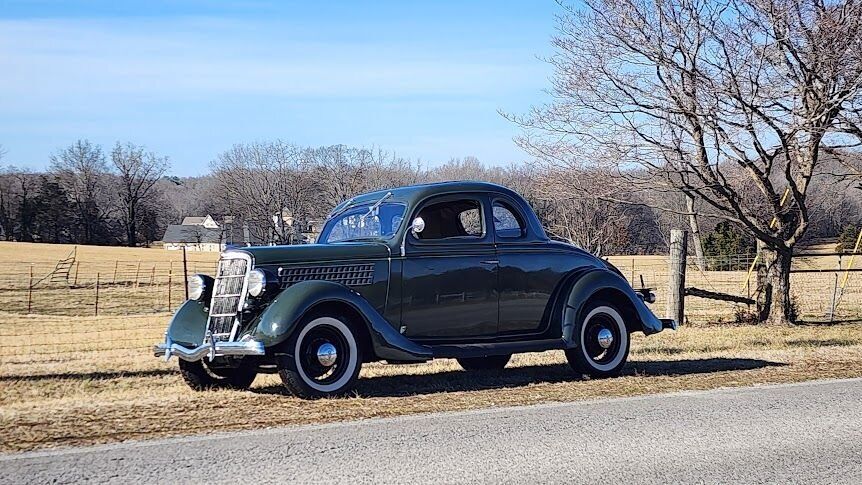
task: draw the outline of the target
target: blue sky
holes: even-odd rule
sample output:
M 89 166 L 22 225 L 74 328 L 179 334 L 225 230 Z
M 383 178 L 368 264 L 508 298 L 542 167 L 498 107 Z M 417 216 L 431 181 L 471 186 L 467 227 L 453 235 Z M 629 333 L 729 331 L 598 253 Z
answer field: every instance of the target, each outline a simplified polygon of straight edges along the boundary
M 174 175 L 193 175 L 206 172 L 213 157 L 234 143 L 280 138 L 301 145 L 343 144 L 379 147 L 433 165 L 456 156 L 475 155 L 488 164 L 507 164 L 528 158 L 512 143 L 518 129 L 499 115 L 497 110 L 520 113 L 546 99 L 542 91 L 548 86 L 549 66 L 536 57 L 549 55 L 556 6 L 552 0 L 411 2 L 407 1 L 251 2 L 12 1 L 0 0 L 0 143 L 7 153 L 2 162 L 37 169 L 45 168 L 52 152 L 83 137 L 109 148 L 117 140 L 132 141 L 171 158 Z

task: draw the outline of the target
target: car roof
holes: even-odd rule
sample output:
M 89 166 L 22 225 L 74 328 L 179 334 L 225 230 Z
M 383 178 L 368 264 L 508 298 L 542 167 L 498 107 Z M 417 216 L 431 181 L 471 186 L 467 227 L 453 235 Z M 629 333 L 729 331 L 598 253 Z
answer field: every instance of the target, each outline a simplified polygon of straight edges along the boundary
M 448 181 L 405 186 L 396 188 L 380 190 L 359 195 L 347 202 L 354 204 L 377 200 L 390 192 L 392 193 L 391 200 L 405 202 L 412 205 L 432 195 L 452 193 L 483 192 L 490 192 L 503 194 L 521 200 L 521 196 L 510 189 L 497 184 L 479 181 Z
M 548 240 L 547 236 L 530 204 L 520 195 L 513 190 L 497 184 L 479 181 L 449 181 L 406 186 L 380 190 L 359 195 L 341 203 L 333 209 L 330 216 L 342 212 L 344 208 L 365 203 L 376 202 L 389 193 L 393 194 L 386 201 L 403 203 L 410 207 L 415 207 L 428 197 L 439 195 L 454 194 L 477 193 L 495 194 L 508 197 L 513 203 L 520 207 L 520 211 L 526 219 L 525 221 L 530 228 L 528 232 L 530 238 L 544 241 Z

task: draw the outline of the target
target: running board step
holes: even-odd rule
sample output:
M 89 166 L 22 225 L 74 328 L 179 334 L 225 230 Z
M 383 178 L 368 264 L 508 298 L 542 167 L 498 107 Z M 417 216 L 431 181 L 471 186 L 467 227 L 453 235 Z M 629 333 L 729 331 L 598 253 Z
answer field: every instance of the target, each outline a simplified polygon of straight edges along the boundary
M 566 348 L 563 339 L 547 339 L 542 340 L 507 342 L 470 344 L 444 345 L 427 345 L 432 350 L 434 358 L 462 358 L 481 357 L 495 355 L 502 355 L 529 352 L 538 352 L 550 350 L 560 350 Z

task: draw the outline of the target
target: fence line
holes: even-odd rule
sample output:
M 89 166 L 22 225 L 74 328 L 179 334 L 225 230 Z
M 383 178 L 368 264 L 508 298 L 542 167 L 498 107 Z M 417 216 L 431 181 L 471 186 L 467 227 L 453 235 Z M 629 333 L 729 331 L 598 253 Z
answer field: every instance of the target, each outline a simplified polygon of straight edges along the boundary
M 111 356 L 111 362 L 128 363 L 151 359 L 151 346 L 161 340 L 170 314 L 184 299 L 185 278 L 179 262 L 138 260 L 97 262 L 78 261 L 70 272 L 68 281 L 57 282 L 45 277 L 56 265 L 52 263 L 0 263 L 0 364 L 6 364 L 0 374 L 33 372 L 34 366 L 66 366 L 76 362 L 86 369 L 91 359 Z M 794 272 L 791 277 L 793 297 L 801 317 L 807 320 L 824 321 L 862 316 L 862 273 L 845 273 L 847 265 L 839 266 L 840 256 L 805 255 L 794 259 Z M 741 254 L 708 259 L 706 268 L 698 267 L 692 257 L 685 266 L 685 285 L 752 298 L 755 285 L 743 285 L 746 271 L 754 258 L 754 254 Z M 608 258 L 634 286 L 652 288 L 658 299 L 651 309 L 660 316 L 665 317 L 668 294 L 669 258 L 661 256 L 613 256 Z M 689 297 L 686 301 L 685 323 L 733 322 L 739 313 L 753 310 L 751 305 Z M 189 260 L 188 273 L 213 273 L 217 262 Z M 839 276 L 850 275 L 842 293 Z M 823 270 L 816 272 L 798 272 L 811 269 Z

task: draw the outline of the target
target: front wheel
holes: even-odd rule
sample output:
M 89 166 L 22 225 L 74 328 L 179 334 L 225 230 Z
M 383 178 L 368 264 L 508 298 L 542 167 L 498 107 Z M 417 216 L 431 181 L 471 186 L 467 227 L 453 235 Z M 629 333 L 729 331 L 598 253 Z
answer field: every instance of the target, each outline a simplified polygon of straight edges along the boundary
M 284 385 L 290 392 L 298 397 L 309 399 L 342 395 L 350 391 L 355 384 L 361 367 L 362 357 L 356 334 L 352 328 L 350 320 L 340 314 L 312 316 L 301 322 L 293 336 L 287 342 L 285 353 L 280 356 L 278 367 L 280 376 Z
M 589 305 L 584 309 L 584 314 L 575 330 L 575 336 L 578 344 L 576 348 L 566 349 L 565 353 L 570 366 L 577 372 L 599 378 L 619 375 L 627 360 L 630 344 L 629 334 L 620 312 L 611 304 L 599 301 Z
M 233 368 L 211 368 L 202 361 L 187 361 L 180 359 L 179 364 L 181 374 L 185 382 L 193 389 L 199 391 L 210 389 L 224 388 L 244 390 L 250 387 L 256 376 L 256 370 L 253 366 L 243 363 Z

